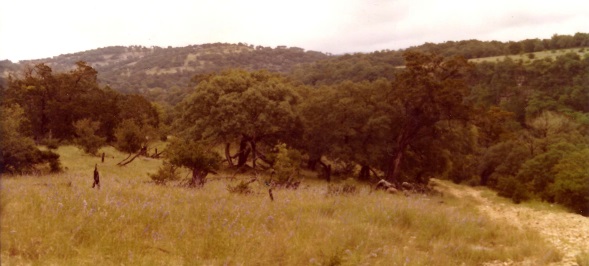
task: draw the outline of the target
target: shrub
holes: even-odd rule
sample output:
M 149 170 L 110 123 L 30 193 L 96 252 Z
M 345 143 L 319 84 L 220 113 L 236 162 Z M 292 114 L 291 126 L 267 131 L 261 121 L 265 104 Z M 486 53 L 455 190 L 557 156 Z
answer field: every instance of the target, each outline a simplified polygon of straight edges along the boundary
M 76 143 L 79 146 L 87 153 L 95 156 L 99 149 L 105 142 L 107 138 L 97 136 L 96 132 L 100 127 L 100 122 L 96 121 L 92 121 L 89 119 L 83 119 L 75 122 L 74 125 L 75 131 L 77 136 Z
M 115 129 L 116 145 L 117 149 L 123 152 L 129 153 L 133 153 L 139 151 L 144 144 L 146 140 L 146 134 L 142 133 L 142 128 L 136 124 L 133 120 L 125 120 Z
M 295 175 L 298 176 L 300 169 L 300 164 L 302 159 L 302 155 L 296 150 L 287 148 L 286 144 L 279 144 L 275 147 L 277 151 L 273 167 L 277 178 L 276 183 L 279 185 L 291 183 L 295 179 Z
M 555 201 L 585 216 L 589 216 L 589 173 L 587 163 L 589 160 L 589 148 L 585 148 L 585 149 L 571 153 L 560 160 L 558 164 L 553 167 L 556 173 L 554 183 L 552 189 L 555 196 Z
M 50 151 L 42 151 L 37 148 L 32 138 L 22 135 L 20 131 L 21 125 L 24 120 L 24 110 L 16 105 L 14 106 L 3 106 L 0 111 L 2 118 L 0 121 L 0 173 L 8 172 L 9 173 L 20 173 L 33 170 L 36 164 L 49 163 L 52 172 L 56 172 L 61 170 L 61 166 L 59 160 L 59 155 Z
M 221 157 L 215 152 L 206 149 L 206 142 L 199 142 L 191 140 L 176 139 L 168 145 L 167 154 L 171 164 L 188 168 L 192 173 L 192 178 L 188 181 L 187 186 L 192 187 L 203 187 L 206 181 L 206 177 L 209 173 L 213 173 L 220 167 Z
M 514 203 L 518 204 L 523 201 L 528 200 L 530 196 L 524 184 L 523 184 L 513 176 L 508 176 L 504 177 L 499 177 L 497 187 L 498 195 L 507 198 L 511 198 Z
M 180 176 L 178 172 L 178 167 L 166 161 L 164 161 L 162 166 L 159 168 L 157 173 L 153 174 L 149 174 L 149 176 L 156 184 L 160 185 L 164 185 L 169 181 L 176 181 L 180 179 Z
M 354 195 L 358 193 L 358 190 L 356 184 L 351 178 L 337 184 L 329 184 L 327 190 L 327 195 L 329 196 L 344 195 Z
M 248 186 L 255 180 L 245 181 L 243 180 L 238 183 L 238 184 L 233 186 L 229 184 L 227 185 L 227 189 L 230 193 L 241 194 L 249 194 L 253 193 L 253 190 Z

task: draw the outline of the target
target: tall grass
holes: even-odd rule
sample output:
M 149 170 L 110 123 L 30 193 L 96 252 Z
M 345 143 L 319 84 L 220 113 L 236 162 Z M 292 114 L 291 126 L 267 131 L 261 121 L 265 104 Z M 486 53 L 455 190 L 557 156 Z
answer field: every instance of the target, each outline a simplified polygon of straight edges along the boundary
M 1 259 L 3 264 L 111 265 L 117 264 L 180 265 L 361 265 L 479 265 L 488 261 L 526 260 L 541 264 L 557 260 L 561 257 L 535 233 L 497 223 L 476 212 L 472 205 L 449 197 L 392 195 L 373 191 L 358 183 L 356 194 L 328 195 L 328 185 L 320 181 L 308 180 L 299 190 L 274 190 L 275 201 L 269 201 L 265 184 L 252 183 L 253 193 L 246 195 L 227 192 L 227 184 L 236 184 L 239 180 L 230 181 L 220 176 L 209 182 L 200 190 L 169 186 L 158 186 L 148 182 L 147 172 L 155 172 L 161 161 L 143 158 L 125 167 L 117 167 L 113 158 L 101 165 L 98 157 L 84 157 L 73 146 L 58 149 L 68 171 L 58 175 L 2 177 L 0 198 L 1 206 Z M 91 189 L 94 163 L 100 164 L 102 190 Z M 118 159 L 124 155 L 109 151 Z

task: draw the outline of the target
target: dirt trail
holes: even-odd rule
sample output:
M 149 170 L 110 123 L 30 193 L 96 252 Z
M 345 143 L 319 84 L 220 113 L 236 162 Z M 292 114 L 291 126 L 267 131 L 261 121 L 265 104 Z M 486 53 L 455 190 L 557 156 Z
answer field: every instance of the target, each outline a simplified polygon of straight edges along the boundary
M 479 209 L 493 219 L 504 221 L 520 228 L 531 228 L 537 231 L 548 241 L 561 251 L 563 258 L 560 262 L 550 265 L 577 265 L 575 256 L 583 251 L 589 252 L 589 218 L 577 214 L 546 210 L 536 210 L 523 206 L 510 203 L 495 203 L 481 195 L 481 191 L 472 188 L 467 186 L 457 186 L 433 179 L 432 182 L 442 190 L 459 198 L 469 197 L 474 199 L 478 204 Z

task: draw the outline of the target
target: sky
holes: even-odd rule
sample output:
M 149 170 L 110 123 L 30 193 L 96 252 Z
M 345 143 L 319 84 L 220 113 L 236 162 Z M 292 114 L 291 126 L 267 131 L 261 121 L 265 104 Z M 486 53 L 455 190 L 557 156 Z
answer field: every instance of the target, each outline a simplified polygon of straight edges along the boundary
M 514 41 L 535 38 L 549 38 L 554 34 L 572 35 L 577 32 L 589 33 L 589 1 L 585 0 L 481 0 L 284 0 L 104 0 L 98 1 L 44 0 L 4 0 L 0 9 L 0 60 L 8 59 L 14 61 L 44 58 L 115 45 L 127 46 L 132 45 L 174 47 L 217 42 L 230 43 L 244 43 L 273 47 L 282 45 L 335 54 L 403 49 L 429 42 L 435 43 L 473 39 L 483 40 Z

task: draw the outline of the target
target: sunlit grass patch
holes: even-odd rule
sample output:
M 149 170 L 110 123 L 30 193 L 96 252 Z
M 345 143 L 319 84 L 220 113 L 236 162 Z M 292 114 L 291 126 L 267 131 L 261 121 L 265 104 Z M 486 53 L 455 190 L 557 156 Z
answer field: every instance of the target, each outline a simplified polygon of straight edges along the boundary
M 515 55 L 506 55 L 489 57 L 479 58 L 473 58 L 468 61 L 476 63 L 487 62 L 496 62 L 504 60 L 506 58 L 510 58 L 513 60 L 520 60 L 525 63 L 529 63 L 535 60 L 549 58 L 555 59 L 557 56 L 561 56 L 567 53 L 576 53 L 582 58 L 587 55 L 586 49 L 578 48 L 569 48 L 565 49 L 551 50 L 529 53 L 523 53 Z M 534 55 L 530 59 L 530 54 Z

